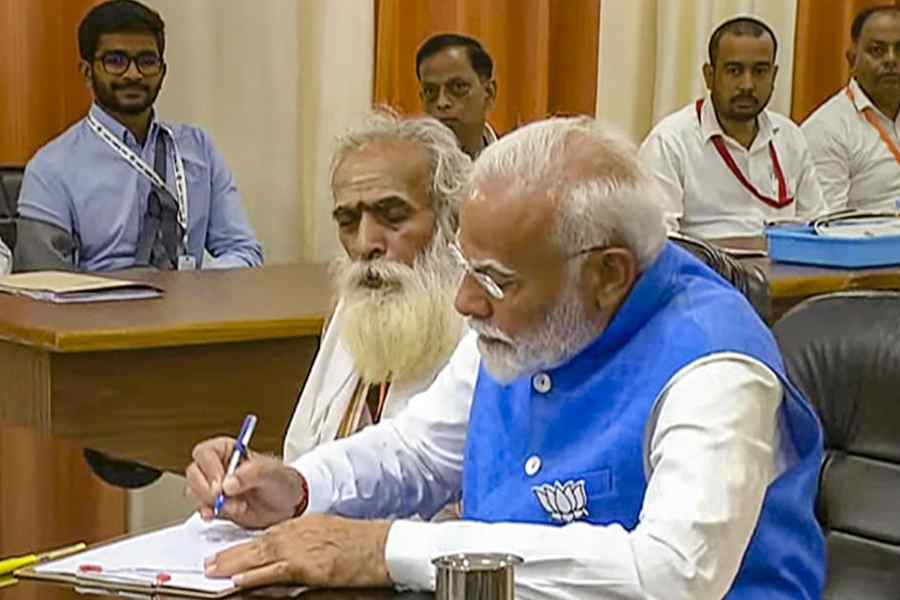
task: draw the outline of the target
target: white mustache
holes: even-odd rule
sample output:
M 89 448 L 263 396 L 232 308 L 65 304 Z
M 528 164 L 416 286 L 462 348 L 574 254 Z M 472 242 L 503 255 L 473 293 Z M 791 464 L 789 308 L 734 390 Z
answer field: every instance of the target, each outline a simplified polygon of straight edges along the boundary
M 469 318 L 467 320 L 469 328 L 476 332 L 481 337 L 491 338 L 498 340 L 511 346 L 515 345 L 514 340 L 506 334 L 497 328 L 483 321 L 477 319 Z
M 416 275 L 414 269 L 402 263 L 391 261 L 381 260 L 361 262 L 342 258 L 335 263 L 335 271 L 340 289 L 362 288 L 367 289 L 383 289 L 401 287 Z

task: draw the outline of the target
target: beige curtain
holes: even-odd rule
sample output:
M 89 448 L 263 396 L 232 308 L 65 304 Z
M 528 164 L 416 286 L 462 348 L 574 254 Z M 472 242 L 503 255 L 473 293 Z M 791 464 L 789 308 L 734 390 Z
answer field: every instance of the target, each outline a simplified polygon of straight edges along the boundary
M 738 14 L 752 14 L 766 21 L 775 31 L 779 43 L 777 60 L 780 67 L 775 93 L 768 108 L 790 115 L 794 36 L 797 0 L 606 0 L 601 3 L 597 106 L 597 116 L 617 125 L 637 142 L 641 141 L 655 123 L 668 114 L 682 107 L 705 92 L 701 68 L 707 57 L 707 43 L 712 30 L 725 19 Z
M 372 103 L 374 48 L 374 13 L 372 0 L 270 0 L 254 2 L 243 0 L 149 0 L 149 4 L 161 13 L 166 23 L 168 75 L 157 105 L 163 119 L 199 124 L 210 134 L 234 174 L 250 218 L 263 245 L 268 264 L 329 259 L 340 252 L 331 218 L 327 177 L 328 163 L 334 139 L 352 118 L 366 110 Z

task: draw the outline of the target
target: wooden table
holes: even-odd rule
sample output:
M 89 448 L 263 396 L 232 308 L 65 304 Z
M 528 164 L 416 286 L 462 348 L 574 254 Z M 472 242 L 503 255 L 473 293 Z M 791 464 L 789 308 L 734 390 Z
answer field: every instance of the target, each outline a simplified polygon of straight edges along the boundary
M 190 458 L 190 451 L 197 441 L 219 434 L 235 435 L 245 413 L 253 411 L 261 418 L 252 442 L 257 449 L 280 454 L 283 434 L 316 351 L 324 317 L 330 311 L 332 299 L 326 268 L 322 265 L 295 265 L 258 269 L 188 272 L 128 272 L 119 276 L 149 282 L 166 290 L 160 299 L 78 305 L 58 305 L 0 294 L 0 420 L 79 439 L 82 445 L 172 471 L 183 471 Z
M 764 257 L 741 258 L 741 260 L 759 266 L 768 279 L 775 319 L 804 299 L 817 295 L 841 291 L 865 289 L 890 290 L 900 290 L 900 267 L 861 269 L 828 268 L 780 263 L 775 263 Z M 766 242 L 765 238 L 729 238 L 710 241 L 720 247 L 747 250 L 766 250 Z

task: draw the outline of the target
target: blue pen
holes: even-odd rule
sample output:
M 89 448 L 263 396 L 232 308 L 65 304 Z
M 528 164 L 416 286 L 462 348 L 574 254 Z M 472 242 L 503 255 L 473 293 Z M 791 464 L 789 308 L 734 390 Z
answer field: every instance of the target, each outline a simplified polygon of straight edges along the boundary
M 226 472 L 226 476 L 233 475 L 242 457 L 247 456 L 250 439 L 257 423 L 257 416 L 249 413 L 245 418 L 235 443 L 235 446 L 228 464 Z M 217 518 L 221 510 L 225 500 L 225 495 L 223 490 L 216 499 L 214 506 L 214 514 Z

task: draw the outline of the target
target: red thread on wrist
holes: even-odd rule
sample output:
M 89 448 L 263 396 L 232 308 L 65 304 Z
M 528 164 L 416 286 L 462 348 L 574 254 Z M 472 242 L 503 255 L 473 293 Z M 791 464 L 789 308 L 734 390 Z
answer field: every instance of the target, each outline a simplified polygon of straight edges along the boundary
M 295 509 L 294 517 L 298 517 L 302 515 L 308 507 L 309 501 L 309 491 L 308 484 L 304 476 L 298 472 L 298 475 L 300 479 L 301 487 L 301 498 Z

